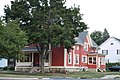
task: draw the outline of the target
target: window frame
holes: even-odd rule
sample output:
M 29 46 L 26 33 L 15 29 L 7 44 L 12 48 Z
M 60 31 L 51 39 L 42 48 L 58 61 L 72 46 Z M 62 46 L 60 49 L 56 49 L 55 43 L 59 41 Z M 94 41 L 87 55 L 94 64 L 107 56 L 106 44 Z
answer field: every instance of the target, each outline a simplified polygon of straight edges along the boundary
M 79 64 L 79 54 L 75 54 L 75 64 Z
M 117 55 L 120 55 L 120 49 L 117 49 Z
M 68 54 L 68 64 L 72 64 L 72 53 L 70 51 Z
M 91 64 L 96 65 L 97 63 L 97 58 L 95 57 L 88 57 L 88 64 Z M 90 61 L 90 59 L 91 59 L 91 60 Z M 95 60 L 94 61 L 94 59 L 95 59 Z
M 108 50 L 102 50 L 102 54 L 107 55 L 108 55 Z
M 87 63 L 87 56 L 83 55 L 82 57 L 82 61 L 83 63 Z

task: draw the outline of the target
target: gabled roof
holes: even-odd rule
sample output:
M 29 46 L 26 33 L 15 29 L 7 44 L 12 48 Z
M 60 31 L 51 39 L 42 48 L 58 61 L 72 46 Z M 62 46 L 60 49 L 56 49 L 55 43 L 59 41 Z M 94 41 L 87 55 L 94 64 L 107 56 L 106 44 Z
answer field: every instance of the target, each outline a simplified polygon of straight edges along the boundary
M 88 31 L 84 31 L 84 32 L 79 33 L 79 35 L 76 39 L 76 44 L 80 44 L 83 45 L 85 40 L 88 33 Z
M 79 35 L 76 39 L 75 37 L 76 43 L 76 44 L 83 45 L 84 45 L 85 40 L 87 36 L 89 36 L 88 31 L 86 31 L 79 33 Z M 95 47 L 96 48 L 97 47 L 98 49 L 98 45 L 91 39 L 91 37 L 89 37 L 90 39 L 91 43 L 91 47 Z
M 120 39 L 119 39 L 115 37 L 111 37 L 114 38 L 120 42 Z

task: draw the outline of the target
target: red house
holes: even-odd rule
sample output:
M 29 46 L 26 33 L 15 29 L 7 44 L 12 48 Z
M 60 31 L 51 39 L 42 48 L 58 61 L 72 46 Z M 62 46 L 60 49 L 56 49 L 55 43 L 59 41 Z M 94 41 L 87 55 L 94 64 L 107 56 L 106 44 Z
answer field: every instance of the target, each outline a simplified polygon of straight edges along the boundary
M 105 55 L 97 53 L 98 47 L 96 43 L 92 40 L 88 32 L 89 31 L 87 31 L 79 33 L 79 36 L 75 38 L 76 42 L 74 46 L 73 45 L 73 50 L 72 48 L 68 54 L 67 50 L 63 47 L 65 46 L 61 46 L 56 48 L 52 48 L 52 50 L 51 54 L 48 55 L 48 59 L 45 63 L 45 70 L 50 71 L 74 71 L 89 70 L 93 70 L 97 71 L 98 69 L 105 70 L 106 66 L 105 65 Z M 22 61 L 20 60 L 17 61 L 16 64 L 15 70 L 18 71 L 28 71 L 35 70 L 35 69 L 40 67 L 41 63 L 40 65 L 40 55 L 35 47 L 36 46 L 31 46 L 31 47 L 29 46 L 22 50 L 24 51 L 26 55 L 26 59 Z

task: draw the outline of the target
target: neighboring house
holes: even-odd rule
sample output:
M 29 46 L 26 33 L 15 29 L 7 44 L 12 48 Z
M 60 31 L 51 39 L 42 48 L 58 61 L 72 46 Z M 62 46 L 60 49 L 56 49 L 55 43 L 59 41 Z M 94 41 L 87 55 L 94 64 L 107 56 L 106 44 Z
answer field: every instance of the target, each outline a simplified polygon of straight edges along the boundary
M 120 39 L 118 39 L 114 37 L 111 37 L 109 38 L 103 43 L 99 46 L 100 50 L 99 48 L 98 52 L 106 55 L 105 60 L 106 58 L 106 63 L 112 63 L 119 62 L 120 64 Z
M 0 67 L 6 67 L 7 65 L 7 59 L 1 58 L 0 61 Z
M 84 31 L 86 32 L 79 33 L 79 36 L 75 38 L 76 42 L 74 46 L 73 45 L 73 49 L 70 50 L 68 54 L 67 50 L 63 47 L 65 46 L 55 47 L 57 48 L 52 48 L 52 50 L 51 54 L 48 55 L 48 58 L 46 62 L 45 63 L 45 70 L 54 71 L 64 71 L 62 70 L 69 71 L 75 71 L 86 70 L 90 70 L 105 69 L 106 65 L 105 67 L 105 55 L 101 54 L 98 54 L 97 51 L 98 47 L 96 43 L 91 39 L 89 33 L 88 35 L 88 31 Z M 34 46 L 29 46 L 24 48 L 23 51 L 24 51 L 26 55 L 26 59 L 20 60 L 17 61 L 16 64 L 15 70 L 18 71 L 29 71 L 33 70 L 32 71 L 41 65 L 40 62 L 40 54 L 38 54 L 38 52 L 35 46 L 33 45 Z

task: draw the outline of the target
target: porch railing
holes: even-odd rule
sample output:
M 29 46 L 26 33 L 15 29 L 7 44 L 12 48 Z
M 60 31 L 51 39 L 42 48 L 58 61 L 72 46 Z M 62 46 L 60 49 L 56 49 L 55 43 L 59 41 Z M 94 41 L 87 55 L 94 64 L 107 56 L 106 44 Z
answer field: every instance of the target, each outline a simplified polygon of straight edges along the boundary
M 18 62 L 17 61 L 16 66 L 21 67 L 28 67 L 33 66 L 33 63 L 31 62 Z

